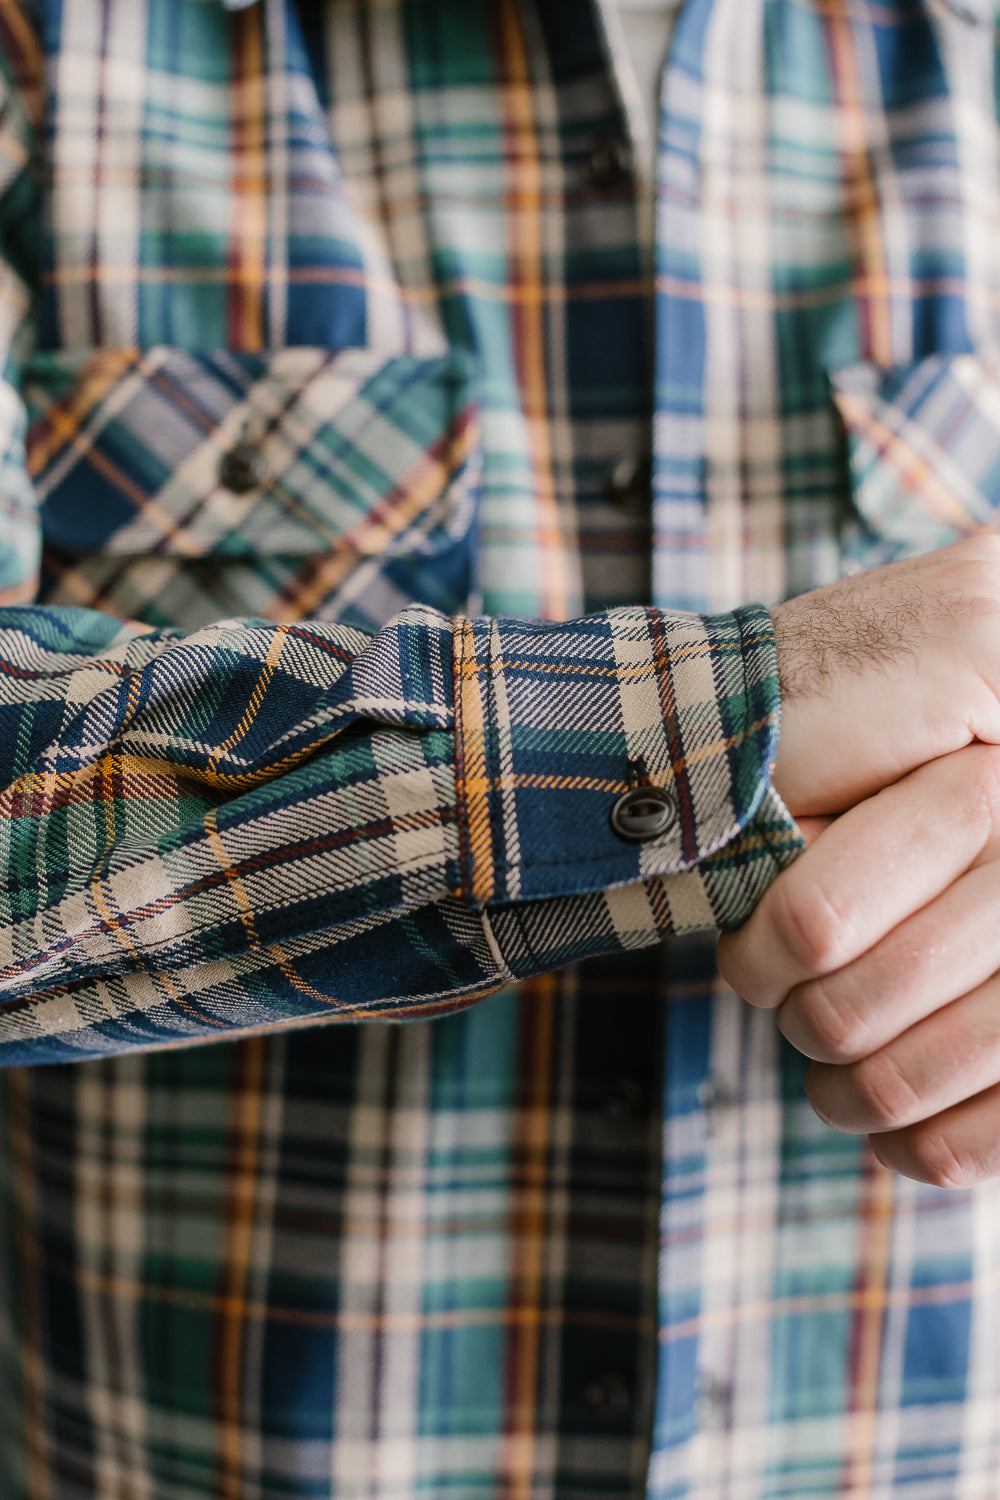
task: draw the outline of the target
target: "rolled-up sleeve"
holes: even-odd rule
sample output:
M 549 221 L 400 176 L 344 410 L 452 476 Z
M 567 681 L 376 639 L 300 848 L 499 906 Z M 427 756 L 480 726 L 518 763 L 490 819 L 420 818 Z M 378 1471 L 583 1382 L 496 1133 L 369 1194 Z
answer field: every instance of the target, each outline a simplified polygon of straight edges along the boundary
M 712 618 L 624 608 L 558 624 L 503 620 L 457 620 L 415 605 L 373 635 L 337 623 L 228 620 L 194 633 L 149 630 L 90 611 L 34 606 L 0 612 L 0 859 L 0 1061 L 40 1062 L 175 1045 L 334 1018 L 430 1016 L 468 1004 L 511 980 L 589 955 L 648 945 L 673 932 L 739 923 L 801 843 L 770 783 L 779 710 L 770 617 L 759 607 Z M 639 796 L 638 824 L 613 814 Z M 655 811 L 650 834 L 642 800 Z

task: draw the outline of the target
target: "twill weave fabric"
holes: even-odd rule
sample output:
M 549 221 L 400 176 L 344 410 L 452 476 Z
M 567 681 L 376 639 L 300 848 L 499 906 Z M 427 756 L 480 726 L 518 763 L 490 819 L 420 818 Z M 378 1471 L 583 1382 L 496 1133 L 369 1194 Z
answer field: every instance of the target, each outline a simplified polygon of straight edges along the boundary
M 991 1497 L 1000 1462 L 1000 1192 L 948 1195 L 891 1177 L 859 1142 L 822 1127 L 802 1096 L 803 1061 L 716 977 L 710 937 L 663 937 L 738 923 L 801 843 L 768 782 L 779 716 L 767 602 L 992 522 L 1000 271 L 1000 159 L 992 4 L 688 0 L 664 74 L 654 254 L 622 153 L 629 93 L 600 11 L 531 0 L 0 0 L 1 423 L 0 690 L 5 886 L 0 938 L 0 1265 L 1 1491 L 12 1500 L 402 1500 L 409 1496 L 794 1500 L 809 1496 Z M 669 789 L 677 820 L 652 844 L 623 845 L 607 814 L 635 779 Z M 226 455 L 243 445 L 264 462 L 250 489 L 222 483 Z M 963 504 L 940 514 L 941 464 Z

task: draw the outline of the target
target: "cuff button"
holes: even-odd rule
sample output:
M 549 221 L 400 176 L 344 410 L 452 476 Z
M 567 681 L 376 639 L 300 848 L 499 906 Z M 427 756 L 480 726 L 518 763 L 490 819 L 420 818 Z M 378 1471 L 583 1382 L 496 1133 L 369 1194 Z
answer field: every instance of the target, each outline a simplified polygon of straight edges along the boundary
M 677 820 L 677 808 L 673 797 L 665 789 L 653 786 L 637 786 L 624 793 L 614 804 L 610 813 L 610 825 L 615 835 L 628 842 L 646 842 L 659 837 L 668 831 Z

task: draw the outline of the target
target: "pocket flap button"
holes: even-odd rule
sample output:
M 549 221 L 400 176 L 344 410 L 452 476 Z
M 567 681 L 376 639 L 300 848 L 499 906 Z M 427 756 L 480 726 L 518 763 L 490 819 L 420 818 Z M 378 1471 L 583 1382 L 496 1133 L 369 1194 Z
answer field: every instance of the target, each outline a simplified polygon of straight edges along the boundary
M 251 443 L 240 441 L 221 458 L 219 474 L 221 484 L 235 494 L 244 495 L 257 488 L 267 480 L 269 472 L 267 463 L 262 452 Z

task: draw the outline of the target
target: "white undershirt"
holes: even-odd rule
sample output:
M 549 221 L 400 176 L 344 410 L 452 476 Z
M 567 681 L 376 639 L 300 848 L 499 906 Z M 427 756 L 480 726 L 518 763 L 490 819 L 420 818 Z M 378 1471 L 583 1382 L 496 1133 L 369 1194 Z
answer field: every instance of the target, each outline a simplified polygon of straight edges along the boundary
M 660 86 L 664 62 L 680 0 L 610 0 L 617 8 L 622 32 L 635 77 L 637 104 L 646 127 L 644 131 L 636 131 L 636 147 L 639 154 L 639 166 L 648 184 L 653 180 L 659 111 Z

